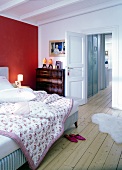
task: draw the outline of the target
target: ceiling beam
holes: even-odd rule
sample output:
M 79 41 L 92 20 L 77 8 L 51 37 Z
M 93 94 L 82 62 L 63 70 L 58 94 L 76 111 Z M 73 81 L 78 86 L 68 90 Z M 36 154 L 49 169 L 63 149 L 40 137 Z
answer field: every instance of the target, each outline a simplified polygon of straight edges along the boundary
M 34 11 L 21 16 L 20 19 L 23 19 L 21 20 L 28 18 L 36 16 L 50 11 L 60 8 L 64 6 L 71 5 L 69 4 L 77 3 L 79 1 L 80 2 L 85 0 L 64 0 L 59 2 L 58 2 L 52 5 L 39 9 Z
M 39 26 L 49 23 L 56 21 L 62 20 L 63 19 L 70 18 L 76 16 L 82 15 L 88 13 L 101 10 L 103 9 L 110 8 L 116 6 L 122 5 L 122 0 L 112 0 L 114 1 L 105 3 L 90 7 L 85 9 L 79 10 L 72 12 L 62 15 L 47 19 L 43 20 L 37 22 L 38 27 Z
M 7 10 L 21 4 L 26 2 L 30 0 L 11 0 L 13 1 L 8 2 L 3 5 L 0 6 L 0 12 L 1 12 L 5 10 Z

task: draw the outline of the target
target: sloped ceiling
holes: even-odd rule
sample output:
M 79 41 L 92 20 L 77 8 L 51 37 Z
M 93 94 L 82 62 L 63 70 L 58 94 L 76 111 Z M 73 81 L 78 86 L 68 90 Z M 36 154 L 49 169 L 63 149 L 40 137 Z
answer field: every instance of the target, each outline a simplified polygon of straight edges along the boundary
M 82 14 L 88 12 L 96 10 L 101 10 L 99 9 L 107 8 L 118 5 L 122 5 L 122 0 L 0 0 L 0 15 L 3 16 L 18 20 L 24 22 L 34 25 L 41 25 L 50 22 L 73 16 Z

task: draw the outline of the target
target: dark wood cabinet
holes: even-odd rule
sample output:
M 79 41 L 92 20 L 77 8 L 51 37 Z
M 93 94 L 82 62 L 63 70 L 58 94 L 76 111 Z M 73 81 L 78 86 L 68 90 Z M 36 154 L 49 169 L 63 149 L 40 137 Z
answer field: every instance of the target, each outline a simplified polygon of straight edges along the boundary
M 36 71 L 36 90 L 43 90 L 50 94 L 56 93 L 57 94 L 61 96 L 65 96 L 65 69 L 55 69 L 41 68 L 37 68 Z

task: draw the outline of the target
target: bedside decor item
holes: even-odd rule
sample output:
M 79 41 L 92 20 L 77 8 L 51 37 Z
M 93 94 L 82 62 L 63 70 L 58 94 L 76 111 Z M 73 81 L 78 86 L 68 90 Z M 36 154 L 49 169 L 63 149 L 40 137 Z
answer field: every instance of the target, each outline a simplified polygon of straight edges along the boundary
M 47 65 L 47 59 L 45 57 L 43 60 L 43 64 L 42 68 L 47 68 L 46 63 Z
M 57 69 L 61 69 L 61 61 L 56 61 L 56 67 Z
M 52 59 L 49 59 L 48 62 L 49 66 L 47 67 L 53 69 L 53 64 L 52 66 L 53 62 Z
M 20 86 L 20 81 L 15 81 L 15 87 L 20 87 L 21 85 Z
M 21 81 L 23 81 L 23 75 L 22 74 L 18 74 L 17 78 L 18 76 L 18 80 L 16 86 L 18 83 L 18 86 L 21 86 Z
M 54 56 L 52 57 L 56 56 L 54 57 L 59 56 L 65 56 L 65 40 L 53 40 L 49 41 L 49 56 Z

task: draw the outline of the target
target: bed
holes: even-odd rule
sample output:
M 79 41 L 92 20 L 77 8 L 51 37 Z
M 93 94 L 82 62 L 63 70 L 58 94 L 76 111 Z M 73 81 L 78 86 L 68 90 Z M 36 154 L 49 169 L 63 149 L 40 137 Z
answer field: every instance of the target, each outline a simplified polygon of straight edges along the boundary
M 25 159 L 25 152 L 23 155 L 22 148 L 20 150 L 20 147 L 14 140 L 7 136 L 0 135 L 0 170 L 15 170 L 22 166 L 27 160 L 27 156 Z M 64 117 L 64 125 L 62 130 L 61 128 L 62 133 L 69 128 L 71 127 L 74 123 L 77 128 L 78 112 L 78 107 L 79 105 L 74 99 L 73 104 L 73 108 L 72 106 L 69 112 L 68 117 L 66 115 L 66 120 Z M 9 77 L 8 72 L 9 72 L 7 67 L 1 67 L 0 70 L 0 76 L 4 76 L 8 78 Z M 49 149 L 49 147 L 44 154 L 43 158 L 44 157 Z M 62 135 L 60 134 L 55 140 L 59 138 Z M 32 166 L 31 165 L 32 169 L 36 169 L 36 168 Z M 50 146 L 51 148 L 51 145 L 54 143 L 51 143 Z M 44 94 L 45 92 L 41 93 Z M 38 96 L 38 91 L 37 94 Z M 46 100 L 47 102 L 47 97 Z M 47 93 L 46 95 L 48 95 Z M 55 97 L 57 97 L 56 95 Z

